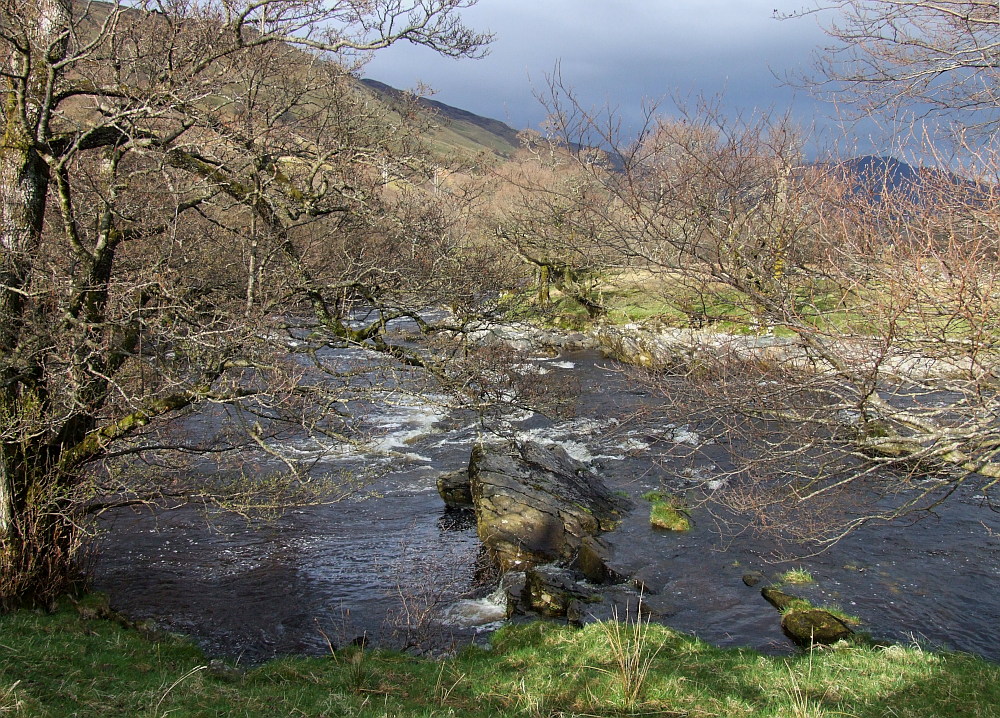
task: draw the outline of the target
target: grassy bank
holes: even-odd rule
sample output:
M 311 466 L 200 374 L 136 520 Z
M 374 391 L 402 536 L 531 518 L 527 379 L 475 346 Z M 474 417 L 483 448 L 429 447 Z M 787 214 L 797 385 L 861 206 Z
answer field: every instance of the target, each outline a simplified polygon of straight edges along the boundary
M 933 653 L 914 648 L 849 648 L 791 657 L 766 657 L 747 650 L 720 650 L 657 625 L 599 624 L 576 630 L 543 623 L 505 629 L 495 636 L 491 651 L 470 647 L 451 660 L 437 662 L 355 648 L 326 657 L 280 659 L 244 672 L 209 662 L 190 643 L 167 636 L 154 641 L 111 620 L 95 617 L 91 598 L 80 611 L 71 605 L 50 616 L 26 611 L 0 617 L 0 716 L 138 716 L 182 718 L 192 716 L 612 716 L 881 716 L 1000 716 L 1000 666 L 962 655 Z

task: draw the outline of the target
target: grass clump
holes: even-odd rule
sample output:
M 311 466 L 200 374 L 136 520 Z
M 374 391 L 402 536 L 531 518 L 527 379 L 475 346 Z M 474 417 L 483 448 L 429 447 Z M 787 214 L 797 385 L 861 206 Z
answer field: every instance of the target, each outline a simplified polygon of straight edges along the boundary
M 652 491 L 643 495 L 644 499 L 650 502 L 650 523 L 652 527 L 664 530 L 675 531 L 688 531 L 691 527 L 690 520 L 679 498 L 660 491 Z
M 613 658 L 613 669 L 599 668 L 597 670 L 613 677 L 619 692 L 620 705 L 624 710 L 632 712 L 640 705 L 645 696 L 650 672 L 663 644 L 650 640 L 649 617 L 644 618 L 639 614 L 632 618 L 627 613 L 624 620 L 619 620 L 617 610 L 614 614 L 615 620 L 598 623 L 604 633 L 608 648 Z
M 468 647 L 453 658 L 437 662 L 397 653 L 352 648 L 319 658 L 286 657 L 255 667 L 223 672 L 187 641 L 167 635 L 154 642 L 119 624 L 68 605 L 53 615 L 24 611 L 0 616 L 0 715 L 19 718 L 87 716 L 173 718 L 279 716 L 349 716 L 360 718 L 455 716 L 474 718 L 653 715 L 666 716 L 768 718 L 791 716 L 892 716 L 898 718 L 969 716 L 996 716 L 1000 700 L 1000 666 L 963 654 L 932 653 L 913 647 L 854 646 L 791 657 L 764 656 L 747 649 L 719 649 L 657 624 L 637 619 L 588 625 L 581 630 L 545 623 L 508 626 L 493 636 L 491 649 Z
M 778 581 L 783 584 L 800 585 L 805 585 L 814 583 L 815 579 L 808 570 L 798 567 L 784 572 L 778 577 Z

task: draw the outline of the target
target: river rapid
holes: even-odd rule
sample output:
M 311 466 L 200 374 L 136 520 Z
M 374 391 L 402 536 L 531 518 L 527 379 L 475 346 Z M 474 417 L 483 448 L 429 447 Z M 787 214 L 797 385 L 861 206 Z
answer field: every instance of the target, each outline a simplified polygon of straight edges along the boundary
M 255 525 L 229 515 L 206 516 L 189 506 L 168 510 L 122 508 L 105 516 L 99 541 L 94 587 L 109 594 L 112 606 L 135 620 L 150 619 L 163 629 L 191 635 L 210 656 L 227 656 L 250 664 L 288 653 L 320 654 L 362 636 L 376 644 L 440 651 L 486 637 L 504 613 L 494 590 L 497 578 L 483 564 L 473 522 L 461 512 L 446 510 L 434 486 L 439 474 L 464 468 L 481 429 L 471 413 L 404 399 L 374 410 L 370 422 L 381 431 L 365 447 L 350 450 L 307 437 L 290 438 L 285 448 L 315 457 L 315 471 L 383 469 L 385 474 L 362 491 L 337 503 L 300 508 Z M 835 604 L 862 620 L 860 629 L 880 639 L 967 651 L 1000 662 L 1000 641 L 994 629 L 1000 616 L 1000 518 L 972 495 L 958 496 L 916 524 L 864 526 L 822 554 L 796 560 L 775 560 L 796 550 L 763 537 L 721 534 L 707 506 L 692 511 L 693 530 L 682 534 L 652 531 L 642 493 L 663 487 L 699 501 L 710 496 L 726 458 L 721 447 L 707 446 L 692 464 L 688 449 L 703 438 L 680 417 L 652 425 L 634 420 L 635 410 L 656 400 L 629 382 L 625 371 L 594 351 L 528 359 L 525 372 L 569 377 L 577 390 L 575 416 L 555 421 L 526 411 L 508 418 L 518 437 L 561 445 L 600 474 L 609 487 L 634 497 L 636 507 L 610 535 L 615 565 L 638 577 L 655 598 L 662 622 L 720 646 L 747 646 L 775 654 L 794 650 L 780 630 L 778 613 L 742 577 L 759 570 L 769 579 L 794 566 L 809 570 L 816 582 L 788 589 L 818 605 Z

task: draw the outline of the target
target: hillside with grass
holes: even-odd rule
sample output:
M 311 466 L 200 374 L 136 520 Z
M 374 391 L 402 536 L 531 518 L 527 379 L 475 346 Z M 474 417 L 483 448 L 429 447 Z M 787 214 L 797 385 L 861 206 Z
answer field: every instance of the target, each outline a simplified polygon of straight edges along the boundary
M 417 104 L 426 111 L 429 125 L 422 136 L 437 155 L 471 158 L 481 154 L 493 155 L 508 159 L 519 148 L 518 131 L 498 120 L 488 118 L 427 98 L 416 98 Z M 406 93 L 376 80 L 365 78 L 360 82 L 377 97 L 391 106 L 403 99 Z

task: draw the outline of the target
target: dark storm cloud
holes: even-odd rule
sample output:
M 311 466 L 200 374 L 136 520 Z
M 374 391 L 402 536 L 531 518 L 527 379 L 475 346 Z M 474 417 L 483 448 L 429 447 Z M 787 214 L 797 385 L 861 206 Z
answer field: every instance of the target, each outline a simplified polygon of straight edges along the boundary
M 608 104 L 619 109 L 631 123 L 640 116 L 642 101 L 720 95 L 728 113 L 747 113 L 757 109 L 785 110 L 794 104 L 798 120 L 809 123 L 815 106 L 804 92 L 783 85 L 778 76 L 805 70 L 825 37 L 813 18 L 780 21 L 774 18 L 775 9 L 785 12 L 799 8 L 802 0 L 580 0 L 483 0 L 464 15 L 471 26 L 498 35 L 489 57 L 479 61 L 443 59 L 422 48 L 396 47 L 377 55 L 364 74 L 399 87 L 410 88 L 423 81 L 437 91 L 436 99 L 484 115 L 499 118 L 518 128 L 538 126 L 545 114 L 532 92 L 544 90 L 545 79 L 560 62 L 562 76 L 589 108 Z

